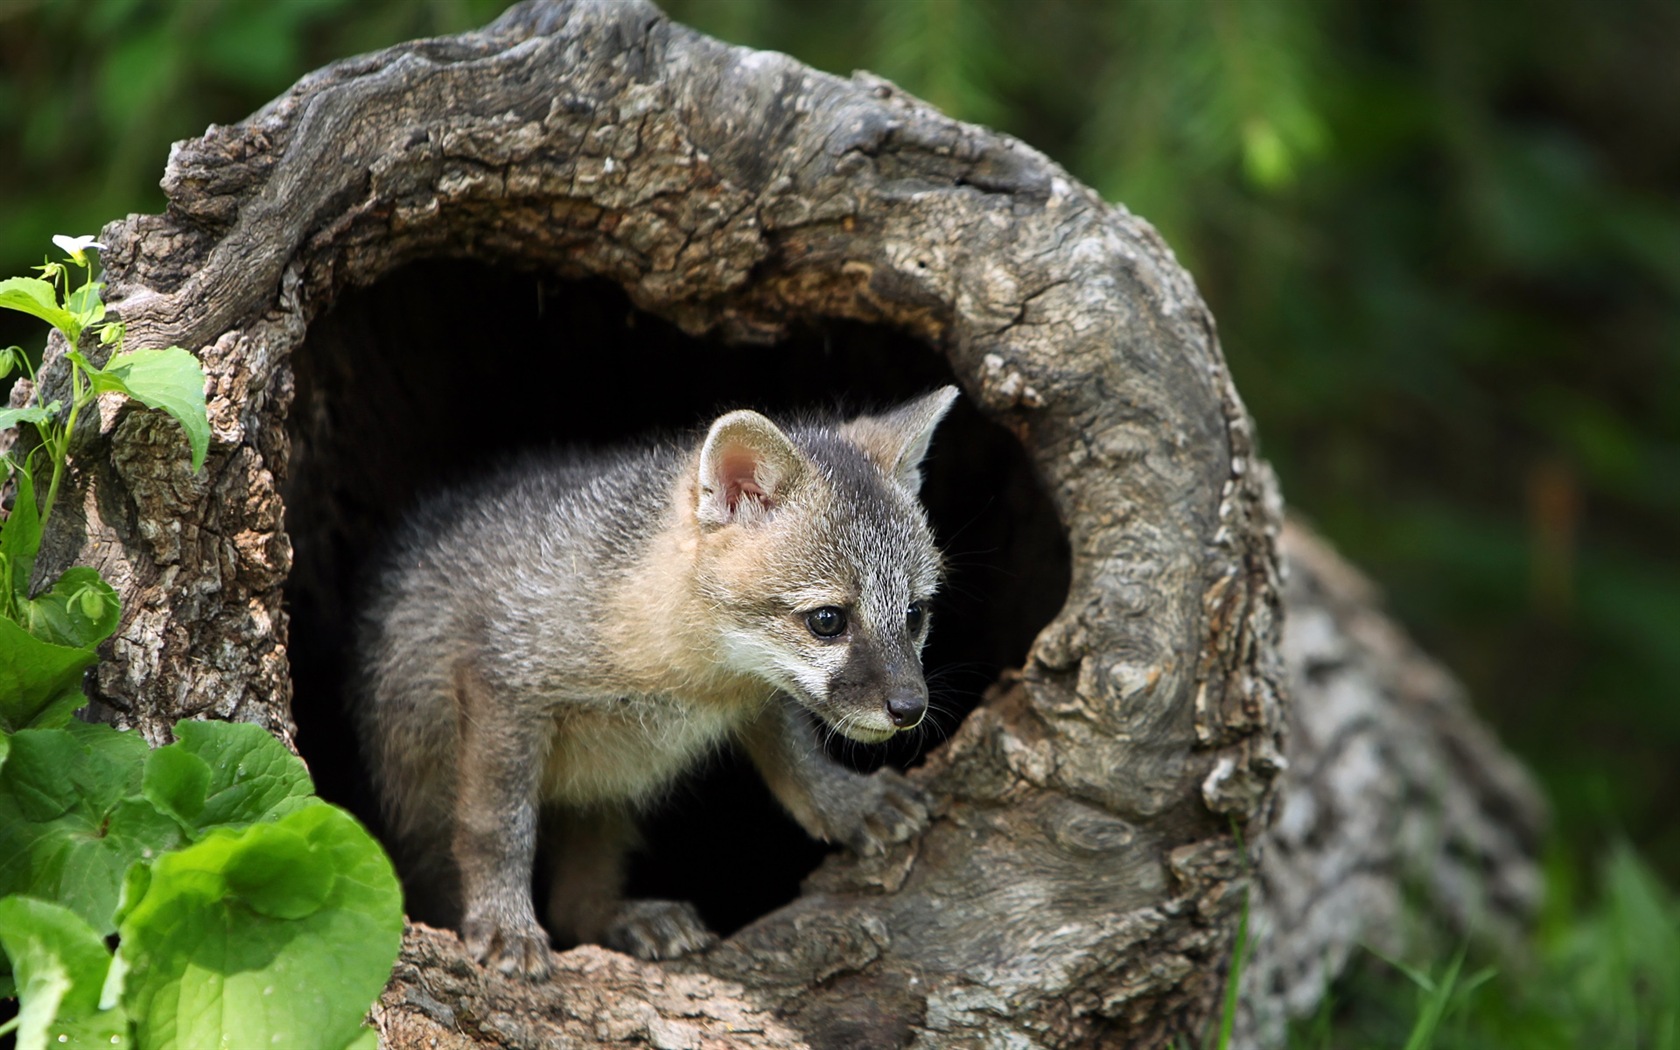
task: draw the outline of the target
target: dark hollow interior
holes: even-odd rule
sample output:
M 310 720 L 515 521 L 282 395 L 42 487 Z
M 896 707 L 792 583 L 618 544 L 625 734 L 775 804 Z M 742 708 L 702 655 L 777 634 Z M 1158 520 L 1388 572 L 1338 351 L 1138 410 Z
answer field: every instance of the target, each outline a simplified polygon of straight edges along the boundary
M 381 539 L 420 494 L 468 478 L 511 450 L 554 445 L 607 445 L 650 432 L 693 431 L 730 408 L 864 410 L 885 407 L 954 380 L 943 358 L 924 344 L 891 330 L 846 323 L 814 326 L 775 346 L 738 346 L 690 338 L 669 324 L 633 308 L 620 288 L 606 283 L 568 282 L 468 262 L 436 261 L 410 265 L 368 288 L 349 290 L 315 322 L 292 361 L 297 391 L 289 421 L 292 450 L 284 502 L 296 560 L 286 588 L 298 742 L 323 794 L 380 827 L 344 703 L 360 570 Z M 917 740 L 876 749 L 844 744 L 835 756 L 863 769 L 884 762 L 909 766 L 952 732 L 1003 668 L 1021 665 L 1032 639 L 1066 599 L 1070 563 L 1064 534 L 1019 442 L 961 400 L 942 424 L 926 467 L 923 495 L 950 568 L 924 659 L 936 713 Z M 681 784 L 644 824 L 646 846 L 631 864 L 630 895 L 692 900 L 715 929 L 727 933 L 790 900 L 825 852 L 779 810 L 745 760 L 725 755 Z

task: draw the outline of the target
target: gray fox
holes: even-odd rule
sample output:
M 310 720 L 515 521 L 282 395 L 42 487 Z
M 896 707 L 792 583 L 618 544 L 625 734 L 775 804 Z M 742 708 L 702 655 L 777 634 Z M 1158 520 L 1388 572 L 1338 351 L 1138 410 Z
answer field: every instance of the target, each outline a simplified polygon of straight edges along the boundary
M 728 740 L 740 744 L 778 800 L 810 835 L 868 854 L 909 836 L 928 818 L 922 795 L 894 771 L 860 775 L 826 756 L 819 732 L 875 744 L 917 726 L 928 708 L 920 658 L 943 565 L 917 494 L 932 432 L 958 394 L 949 386 L 876 416 L 780 426 L 754 411 L 732 411 L 715 420 L 698 444 L 520 461 L 479 484 L 434 498 L 404 524 L 379 569 L 358 633 L 355 705 L 363 747 L 411 893 L 427 893 L 479 960 L 506 973 L 539 978 L 549 972 L 549 938 L 537 921 L 531 889 L 539 833 L 553 859 L 546 918 L 561 943 L 600 942 L 646 958 L 670 958 L 705 948 L 716 939 L 686 903 L 620 901 L 624 854 L 635 842 L 635 815 L 688 769 Z

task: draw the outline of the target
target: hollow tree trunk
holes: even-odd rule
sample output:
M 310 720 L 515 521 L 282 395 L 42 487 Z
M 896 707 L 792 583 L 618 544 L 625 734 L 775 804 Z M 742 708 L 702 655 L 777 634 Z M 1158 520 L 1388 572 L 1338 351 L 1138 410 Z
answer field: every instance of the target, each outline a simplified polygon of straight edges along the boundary
M 1156 1046 L 1199 1037 L 1217 1012 L 1251 871 L 1259 870 L 1243 1038 L 1273 1039 L 1284 1011 L 1305 1009 L 1353 944 L 1398 930 L 1401 886 L 1421 877 L 1432 910 L 1449 922 L 1518 923 L 1533 900 L 1535 806 L 1525 778 L 1471 720 L 1447 681 L 1392 632 L 1345 566 L 1304 538 L 1292 591 L 1280 592 L 1278 502 L 1201 300 L 1156 233 L 1014 139 L 951 120 L 873 76 L 828 77 L 781 55 L 723 46 L 633 2 L 523 4 L 481 32 L 401 46 L 318 70 L 246 122 L 176 146 L 164 179 L 170 209 L 106 228 L 108 293 L 135 346 L 186 345 L 205 363 L 214 436 L 209 467 L 194 477 L 169 423 L 126 407 L 110 408 L 81 445 L 74 497 L 43 563 L 95 563 L 125 597 L 125 620 L 97 677 L 106 716 L 160 740 L 180 716 L 245 719 L 293 740 L 291 647 L 342 634 L 354 556 L 389 513 L 382 486 L 418 487 L 430 453 L 461 455 L 485 432 L 542 439 L 600 403 L 628 409 L 662 385 L 658 369 L 604 389 L 581 378 L 613 345 L 585 344 L 583 355 L 488 340 L 403 356 L 424 327 L 376 307 L 329 325 L 329 307 L 421 260 L 456 259 L 570 282 L 604 280 L 692 338 L 681 359 L 723 369 L 736 343 L 797 347 L 797 333 L 862 323 L 881 333 L 882 367 L 948 367 L 985 419 L 1006 428 L 1054 510 L 1067 574 L 1021 584 L 1058 591 L 1059 610 L 957 730 L 913 775 L 938 803 L 928 831 L 882 858 L 828 857 L 792 903 L 761 916 L 700 958 L 654 966 L 590 947 L 563 954 L 553 981 L 528 987 L 471 966 L 451 935 L 414 925 L 376 1019 L 391 1046 L 602 1045 L 637 1039 L 657 1047 Z M 432 270 L 432 299 L 489 328 L 507 304 L 480 286 L 471 297 Z M 778 349 L 754 367 L 830 368 L 821 349 Z M 399 410 L 440 390 L 453 415 L 418 424 Z M 1430 822 L 1412 818 L 1419 791 L 1439 799 Z M 1296 688 L 1295 733 L 1285 744 L 1287 680 Z M 588 295 L 568 299 L 561 326 L 586 314 Z M 1280 648 L 1280 601 L 1298 620 Z M 419 444 L 392 448 L 392 427 Z

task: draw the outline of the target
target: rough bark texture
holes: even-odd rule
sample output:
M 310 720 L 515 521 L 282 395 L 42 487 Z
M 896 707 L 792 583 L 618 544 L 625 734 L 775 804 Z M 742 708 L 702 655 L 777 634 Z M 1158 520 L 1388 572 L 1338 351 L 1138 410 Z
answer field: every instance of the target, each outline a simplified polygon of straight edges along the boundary
M 1264 1045 L 1280 1044 L 1284 1017 L 1310 1014 L 1355 949 L 1369 945 L 1399 958 L 1420 950 L 1442 959 L 1469 935 L 1497 950 L 1514 950 L 1541 900 L 1542 886 L 1535 859 L 1541 846 L 1545 807 L 1531 781 L 1471 712 L 1461 687 L 1384 616 L 1374 586 L 1308 529 L 1292 520 L 1281 534 L 1285 571 L 1283 647 L 1291 697 L 1289 766 L 1281 782 L 1274 820 L 1263 841 L 1252 913 L 1254 952 L 1243 975 L 1244 1033 Z
M 793 903 L 761 917 L 702 958 L 656 967 L 588 948 L 564 955 L 554 983 L 515 985 L 468 965 L 451 936 L 415 926 L 376 1019 L 391 1046 L 1160 1046 L 1199 1038 L 1218 1008 L 1249 871 L 1261 864 L 1247 1039 L 1275 1034 L 1282 1003 L 1299 1010 L 1353 942 L 1380 936 L 1402 876 L 1435 873 L 1433 904 L 1460 920 L 1481 900 L 1518 916 L 1532 889 L 1532 857 L 1510 830 L 1534 824 L 1526 783 L 1466 716 L 1448 684 L 1409 653 L 1341 572 L 1305 572 L 1295 680 L 1302 695 L 1277 845 L 1257 859 L 1285 761 L 1277 501 L 1197 291 L 1153 230 L 1015 140 L 951 120 L 868 74 L 839 80 L 780 55 L 726 47 L 631 2 L 523 4 L 480 33 L 402 46 L 321 69 L 246 122 L 176 146 L 165 176 L 167 214 L 133 217 L 103 231 L 110 294 L 135 346 L 182 345 L 199 353 L 209 378 L 213 445 L 208 469 L 195 477 L 169 421 L 109 405 L 78 456 L 78 502 L 44 563 L 95 563 L 125 596 L 125 619 L 96 683 L 111 718 L 159 739 L 183 715 L 251 720 L 293 739 L 286 597 L 303 628 L 331 634 L 343 618 L 348 524 L 391 475 L 420 469 L 345 447 L 341 434 L 402 427 L 420 446 L 437 435 L 394 417 L 405 375 L 359 358 L 355 333 L 311 339 L 311 326 L 343 295 L 420 259 L 462 259 L 570 280 L 603 279 L 697 340 L 694 356 L 855 321 L 908 335 L 907 353 L 945 362 L 986 417 L 1013 434 L 1062 524 L 1070 574 L 1064 602 L 1026 655 L 915 775 L 938 803 L 927 833 L 880 859 L 829 857 Z M 545 358 L 560 392 L 545 400 L 471 369 L 488 347 L 451 347 L 463 423 L 438 421 L 444 444 L 472 445 L 471 417 L 560 419 L 584 401 L 628 395 L 576 386 L 566 360 Z M 1380 792 L 1339 772 L 1350 736 L 1369 741 Z M 1441 798 L 1439 835 L 1408 833 L 1417 790 Z M 1357 712 L 1324 682 L 1323 667 L 1368 694 Z M 1367 909 L 1348 873 L 1373 881 L 1385 908 Z M 292 538 L 315 553 L 292 577 Z

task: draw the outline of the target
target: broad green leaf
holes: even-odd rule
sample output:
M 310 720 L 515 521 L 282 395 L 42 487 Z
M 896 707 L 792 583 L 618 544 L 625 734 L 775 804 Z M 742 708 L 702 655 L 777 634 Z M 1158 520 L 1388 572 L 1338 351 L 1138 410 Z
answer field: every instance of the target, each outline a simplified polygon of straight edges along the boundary
M 30 727 L 43 728 L 64 724 L 76 708 L 86 702 L 81 686 L 84 670 L 97 660 L 95 649 L 56 645 L 35 637 L 14 621 L 0 616 L 0 730 L 11 732 Z
M 319 910 L 332 892 L 335 876 L 329 858 L 295 831 L 278 823 L 251 825 L 243 836 L 242 847 L 230 855 L 224 871 L 229 891 L 253 911 L 272 918 L 303 919 Z
M 279 741 L 259 726 L 243 723 L 183 720 L 173 727 L 177 742 L 169 746 L 201 759 L 209 769 L 202 806 L 193 823 L 200 832 L 222 825 L 242 825 L 283 815 L 310 800 L 314 790 L 305 765 Z
M 118 898 L 117 907 L 112 920 L 119 929 L 135 905 L 144 899 L 151 882 L 152 872 L 152 864 L 131 864 L 125 874 Z M 126 963 L 119 954 L 118 963 L 126 971 Z
M 210 433 L 204 392 L 205 378 L 198 360 L 179 346 L 161 350 L 144 349 L 114 354 L 102 369 L 89 367 L 89 377 L 95 390 L 121 392 L 150 407 L 163 410 L 176 419 L 186 433 L 191 450 L 193 470 L 199 469 L 205 457 Z
M 78 722 L 64 728 L 48 730 L 26 730 L 11 734 L 11 748 L 6 766 L 0 768 L 0 788 L 11 793 L 15 813 L 31 823 L 49 821 L 85 806 L 100 814 L 125 797 L 139 793 L 143 758 L 149 751 L 138 733 L 120 731 L 107 725 Z M 14 886 L 0 887 L 2 893 L 25 892 Z M 0 863 L 8 852 L 0 849 Z
M 142 784 L 143 795 L 161 810 L 171 814 L 187 828 L 194 829 L 203 811 L 212 770 L 202 758 L 183 749 L 179 743 L 153 749 L 146 759 Z
M 72 338 L 78 327 L 74 317 L 58 304 L 56 292 L 52 284 L 39 278 L 16 277 L 0 281 L 0 308 L 8 308 L 32 315 L 46 322 Z
M 43 1050 L 48 1047 L 129 1047 L 127 1016 L 119 1009 L 99 1008 L 113 957 L 98 933 L 68 908 L 46 901 L 24 896 L 10 896 L 0 900 L 0 942 L 15 971 L 19 1002 L 18 1050 Z
M 13 508 L 0 527 L 0 557 L 4 558 L 6 572 L 10 574 L 9 595 L 20 601 L 26 598 L 34 563 L 42 538 L 40 517 L 29 470 L 19 469 L 14 473 L 15 483 Z M 12 694 L 5 688 L 5 680 L 0 677 L 0 699 Z M 10 608 L 15 602 L 5 602 L 0 596 L 0 607 Z M 3 650 L 0 650 L 0 665 L 4 662 Z M 6 580 L 0 580 L 0 585 L 8 585 Z
M 29 406 L 22 408 L 10 408 L 0 409 L 0 430 L 9 429 L 23 423 L 28 423 L 38 426 L 52 422 L 53 412 L 39 406 Z
M 64 572 L 48 592 L 20 603 L 18 620 L 33 636 L 57 645 L 85 649 L 93 649 L 113 633 L 120 618 L 120 601 L 113 588 L 100 577 L 98 571 L 88 566 L 74 566 Z
M 361 1037 L 363 1016 L 385 983 L 400 944 L 402 925 L 400 892 L 389 861 L 367 832 L 341 810 L 317 801 L 272 823 L 213 831 L 196 844 L 157 859 L 145 884 L 130 884 L 137 897 L 122 920 L 120 956 L 128 968 L 123 996 L 140 1045 L 163 1047 L 262 1046 L 344 1046 Z
M 20 731 L 12 736 L 10 753 L 0 772 L 0 894 L 24 893 L 58 901 L 71 908 L 102 935 L 115 930 L 113 914 L 126 870 L 135 860 L 150 859 L 181 844 L 185 837 L 178 823 L 140 795 L 146 745 L 136 732 L 122 733 L 108 726 L 73 722 L 61 729 Z

